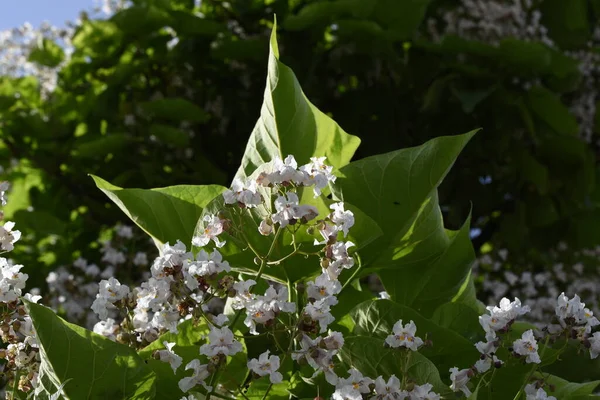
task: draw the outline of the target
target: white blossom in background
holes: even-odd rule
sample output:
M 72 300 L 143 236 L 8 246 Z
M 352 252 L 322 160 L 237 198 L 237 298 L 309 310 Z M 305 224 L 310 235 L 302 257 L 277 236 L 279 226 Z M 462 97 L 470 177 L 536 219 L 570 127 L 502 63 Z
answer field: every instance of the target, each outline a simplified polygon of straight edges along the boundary
M 247 367 L 253 372 L 262 377 L 263 376 L 269 375 L 270 382 L 274 384 L 281 382 L 283 378 L 281 373 L 278 370 L 280 366 L 280 358 L 275 355 L 269 356 L 269 350 L 261 354 L 258 359 L 254 358 L 247 362 Z
M 393 348 L 405 347 L 413 351 L 417 351 L 420 346 L 424 343 L 422 339 L 416 336 L 416 332 L 417 328 L 415 324 L 412 320 L 404 326 L 401 319 L 394 324 L 393 329 L 393 334 L 388 336 L 385 340 L 386 344 Z
M 512 346 L 515 353 L 522 356 L 526 356 L 526 363 L 536 363 L 540 364 L 541 360 L 538 353 L 538 346 L 532 330 L 528 330 L 522 334 L 521 338 L 514 341 L 513 346 Z
M 473 374 L 472 370 L 468 369 L 464 369 L 460 370 L 456 367 L 450 368 L 450 378 L 452 383 L 450 387 L 454 392 L 462 391 L 466 397 L 470 397 L 471 392 L 467 386 Z
M 201 364 L 198 359 L 194 359 L 186 365 L 185 370 L 192 369 L 194 374 L 190 377 L 186 377 L 182 379 L 177 383 L 179 387 L 184 393 L 187 392 L 193 388 L 198 385 L 202 385 L 209 393 L 212 389 L 212 387 L 207 385 L 205 381 L 211 374 L 208 370 L 208 364 Z
M 328 274 L 323 273 L 314 280 L 316 281 L 309 281 L 307 284 L 307 294 L 309 299 L 320 300 L 325 299 L 329 305 L 333 305 L 337 304 L 337 299 L 335 296 L 340 292 L 342 287 L 341 283 L 337 280 L 330 280 Z
M 524 389 L 526 396 L 526 400 L 557 400 L 556 397 L 547 395 L 543 388 L 538 388 L 533 384 L 527 384 Z

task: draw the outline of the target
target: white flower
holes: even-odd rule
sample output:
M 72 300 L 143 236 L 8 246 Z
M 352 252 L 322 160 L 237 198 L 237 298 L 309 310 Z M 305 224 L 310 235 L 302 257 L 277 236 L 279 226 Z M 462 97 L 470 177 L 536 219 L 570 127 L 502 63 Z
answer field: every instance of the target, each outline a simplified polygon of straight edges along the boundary
M 363 398 L 361 392 L 357 390 L 351 385 L 348 385 L 337 388 L 332 395 L 332 400 L 362 400 Z
M 108 307 L 112 307 L 112 303 L 108 302 L 106 298 L 102 297 L 98 294 L 93 302 L 91 306 L 91 308 L 98 316 L 100 320 L 106 320 L 108 317 Z
M 538 388 L 533 384 L 529 384 L 525 386 L 525 388 L 526 400 L 555 400 L 557 399 L 553 396 L 548 396 L 546 392 L 542 388 Z
M 265 292 L 264 296 L 258 296 L 257 300 L 263 302 L 270 309 L 276 312 L 285 312 L 290 313 L 296 311 L 296 304 L 292 302 L 288 302 L 288 290 L 286 286 L 282 286 L 277 292 L 274 287 L 270 286 Z
M 0 226 L 0 250 L 9 251 L 14 250 L 14 243 L 19 240 L 21 236 L 21 232 L 17 230 L 12 231 L 16 223 L 8 221 L 3 225 L 5 226 Z
M 570 326 L 577 326 L 584 325 L 583 332 L 586 333 L 591 333 L 591 328 L 600 324 L 600 322 L 597 318 L 593 316 L 593 312 L 586 308 L 584 303 L 581 302 L 579 296 L 575 295 L 572 299 L 568 299 L 563 292 L 559 296 L 557 300 L 557 305 L 555 309 L 556 316 L 558 317 L 560 324 L 563 328 Z
M 225 271 L 230 272 L 230 265 L 227 261 L 223 261 L 223 257 L 219 251 L 215 250 L 209 254 L 203 249 L 197 254 L 195 262 L 187 260 L 184 265 L 184 271 L 193 277 L 202 277 L 220 273 Z M 198 285 L 191 285 L 190 289 L 193 290 Z
M 267 351 L 261 354 L 258 359 L 252 359 L 247 363 L 247 367 L 258 375 L 262 377 L 263 376 L 270 375 L 270 381 L 274 384 L 279 383 L 283 380 L 282 374 L 277 371 L 280 366 L 280 359 L 277 355 L 269 356 L 269 349 Z
M 289 192 L 282 196 L 278 196 L 274 203 L 277 213 L 272 214 L 271 218 L 274 223 L 279 223 L 282 228 L 295 221 L 303 219 L 308 221 L 315 218 L 318 214 L 316 207 L 309 205 L 299 205 L 299 200 L 297 194 L 293 192 Z
M 131 226 L 123 225 L 118 225 L 115 229 L 118 236 L 128 239 L 131 239 L 133 236 L 133 230 Z
M 202 220 L 205 222 L 204 227 L 199 236 L 195 236 L 192 240 L 192 245 L 200 247 L 206 246 L 212 239 L 214 242 L 216 247 L 220 248 L 224 246 L 226 242 L 218 240 L 218 235 L 220 235 L 224 230 L 223 224 L 219 217 L 215 215 L 205 215 Z
M 320 326 L 320 333 L 327 331 L 327 326 L 335 320 L 333 316 L 330 312 L 330 304 L 324 299 L 307 304 L 304 312 L 314 321 L 318 321 Z
M 394 375 L 392 375 L 387 382 L 380 375 L 375 381 L 375 393 L 377 394 L 376 399 L 381 400 L 399 400 L 406 399 L 408 394 L 400 389 L 400 382 L 398 378 Z
M 258 228 L 259 233 L 264 236 L 269 236 L 273 231 L 273 227 L 271 223 L 271 222 L 266 219 L 263 219 L 260 224 Z
M 458 391 L 462 391 L 467 398 L 472 394 L 467 385 L 472 375 L 472 371 L 470 369 L 466 369 L 458 370 L 458 368 L 454 367 L 450 369 L 450 378 L 452 382 L 450 387 L 453 391 L 457 392 Z
M 304 178 L 304 174 L 297 170 L 297 163 L 295 159 L 292 155 L 288 155 L 283 161 L 277 156 L 273 161 L 273 172 L 268 175 L 268 181 L 274 184 L 278 184 L 286 182 L 293 182 L 299 184 L 303 182 Z
M 99 296 L 105 299 L 111 303 L 113 303 L 121 300 L 128 295 L 130 290 L 128 286 L 120 284 L 118 280 L 112 277 L 107 280 L 101 280 L 99 284 Z
M 342 333 L 335 331 L 331 332 L 330 333 L 327 337 L 323 338 L 323 344 L 324 342 L 326 348 L 330 350 L 338 350 L 342 348 L 345 342 Z
M 224 314 L 220 314 L 216 316 L 212 316 L 212 323 L 220 327 L 224 326 L 228 324 L 229 324 L 229 318 Z
M 349 230 L 355 223 L 354 214 L 350 211 L 344 209 L 344 203 L 340 202 L 329 205 L 333 211 L 330 215 L 330 219 L 336 224 L 338 230 L 343 231 L 345 238 L 348 234 Z
M 498 363 L 502 364 L 502 361 L 495 356 L 495 352 L 497 351 L 497 343 L 494 341 L 489 341 L 487 342 L 479 342 L 475 344 L 475 345 L 478 350 L 485 358 L 481 359 L 476 362 L 474 366 L 476 370 L 480 373 L 484 373 L 490 369 L 493 362 L 494 364 Z
M 588 339 L 590 343 L 590 358 L 593 359 L 597 358 L 600 353 L 600 332 L 596 332 Z
M 488 341 L 493 340 L 496 336 L 496 332 L 507 327 L 508 324 L 519 316 L 531 311 L 528 306 L 521 306 L 521 301 L 517 298 L 512 302 L 506 298 L 503 298 L 500 302 L 500 307 L 492 306 L 488 306 L 489 315 L 487 314 L 480 316 L 479 319 L 480 324 L 486 332 L 486 338 Z
M 321 190 L 327 186 L 329 182 L 335 182 L 336 178 L 332 173 L 333 167 L 324 164 L 326 157 L 310 157 L 311 163 L 304 165 L 298 169 L 304 173 L 303 185 L 308 186 L 313 186 L 314 197 L 317 197 L 321 195 Z
M 245 281 L 242 280 L 234 283 L 233 288 L 235 290 L 236 294 L 233 300 L 232 307 L 237 310 L 242 309 L 250 302 L 253 301 L 254 297 L 250 292 L 250 288 L 256 284 L 256 281 L 250 279 Z
M 170 343 L 165 341 L 163 344 L 167 350 L 158 350 L 157 353 L 159 357 L 160 361 L 168 362 L 173 370 L 174 374 L 176 371 L 182 363 L 182 358 L 178 355 L 172 350 L 176 343 Z
M 178 383 L 179 388 L 184 392 L 188 391 L 200 383 L 209 393 L 212 389 L 212 386 L 207 386 L 204 380 L 212 374 L 208 370 L 208 365 L 202 365 L 198 359 L 195 359 L 186 365 L 185 370 L 192 369 L 194 372 L 192 376 L 181 379 Z
M 107 318 L 106 320 L 97 322 L 93 328 L 93 332 L 101 335 L 111 339 L 112 340 L 116 340 L 116 336 L 115 334 L 119 327 L 115 320 L 111 318 Z
M 139 266 L 144 266 L 148 265 L 148 258 L 146 253 L 142 252 L 137 252 L 132 262 L 133 262 L 134 265 Z
M 257 335 L 258 333 L 256 330 L 256 323 L 264 324 L 271 320 L 275 318 L 275 313 L 264 301 L 255 300 L 246 304 L 246 309 L 247 315 L 245 319 L 244 324 L 249 327 L 251 334 Z
M 538 350 L 538 346 L 532 330 L 528 330 L 522 334 L 521 339 L 514 340 L 513 347 L 514 352 L 518 354 L 526 357 L 526 363 L 540 363 L 541 360 L 537 352 Z
M 401 347 L 405 347 L 413 351 L 417 351 L 419 347 L 423 345 L 423 340 L 415 335 L 417 330 L 416 326 L 412 320 L 403 327 L 401 319 L 394 324 L 393 329 L 393 335 L 389 335 L 385 340 L 385 341 L 389 346 L 394 348 Z
M 431 391 L 433 385 L 428 383 L 421 385 L 415 385 L 413 389 L 409 394 L 411 400 L 440 400 L 441 396 L 436 393 Z
M 329 276 L 326 272 L 318 276 L 313 283 L 313 281 L 308 282 L 307 291 L 308 298 L 315 299 L 315 300 L 328 299 L 328 303 L 331 305 L 337 304 L 337 300 L 334 296 L 340 293 L 342 287 L 340 282 L 337 280 L 333 280 L 329 279 Z
M 249 208 L 262 204 L 262 199 L 260 195 L 257 191 L 256 181 L 248 179 L 245 184 L 241 179 L 234 179 L 231 190 L 226 190 L 223 194 L 225 204 L 235 204 L 240 203 Z
M 209 336 L 209 343 L 205 344 L 200 347 L 200 354 L 202 354 L 211 357 L 220 354 L 231 356 L 243 350 L 241 343 L 234 339 L 233 333 L 228 327 L 216 328 L 212 327 L 210 331 Z
M 368 377 L 364 377 L 361 372 L 354 368 L 352 368 L 348 372 L 350 377 L 346 378 L 340 378 L 336 386 L 338 389 L 349 386 L 360 393 L 370 393 L 371 391 L 369 385 L 373 383 L 372 379 Z

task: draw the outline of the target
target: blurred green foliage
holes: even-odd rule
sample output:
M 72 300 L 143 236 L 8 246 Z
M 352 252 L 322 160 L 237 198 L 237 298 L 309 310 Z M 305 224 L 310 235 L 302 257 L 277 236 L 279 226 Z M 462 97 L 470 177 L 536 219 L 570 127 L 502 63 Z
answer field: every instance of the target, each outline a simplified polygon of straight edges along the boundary
M 60 66 L 56 90 L 43 94 L 35 77 L 0 77 L 0 159 L 20 161 L 2 177 L 14 185 L 5 214 L 26 234 L 13 258 L 33 270 L 68 262 L 77 255 L 86 253 L 101 229 L 124 217 L 97 189 L 88 174 L 98 174 L 117 186 L 149 188 L 185 184 L 229 184 L 237 168 L 259 111 L 264 88 L 269 35 L 274 13 L 281 23 L 278 32 L 282 60 L 295 71 L 302 87 L 318 108 L 330 114 L 346 131 L 362 138 L 357 158 L 420 144 L 431 138 L 482 127 L 484 131 L 475 136 L 440 189 L 439 201 L 450 228 L 459 229 L 472 207 L 472 226 L 481 230 L 475 246 L 490 242 L 523 253 L 554 246 L 562 238 L 574 247 L 599 243 L 600 197 L 596 176 L 598 152 L 595 136 L 589 144 L 578 137 L 578 122 L 569 111 L 568 100 L 583 85 L 578 62 L 564 51 L 585 48 L 600 20 L 599 1 L 541 1 L 542 19 L 557 47 L 552 48 L 540 42 L 507 38 L 495 45 L 448 35 L 435 42 L 426 34 L 426 21 L 454 3 L 440 0 L 257 0 L 203 1 L 199 11 L 192 0 L 134 0 L 132 6 L 105 20 L 83 18 L 72 39 L 74 51 L 67 61 L 62 47 L 47 41 L 38 42 L 28 60 L 50 67 Z M 595 135 L 600 134 L 600 121 L 596 113 Z M 32 278 L 34 284 L 42 284 L 42 276 Z

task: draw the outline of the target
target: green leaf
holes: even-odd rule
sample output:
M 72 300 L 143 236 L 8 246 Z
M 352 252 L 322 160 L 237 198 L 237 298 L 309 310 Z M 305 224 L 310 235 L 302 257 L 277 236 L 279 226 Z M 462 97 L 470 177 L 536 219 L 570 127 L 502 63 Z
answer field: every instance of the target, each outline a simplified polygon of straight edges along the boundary
M 109 19 L 116 24 L 124 33 L 135 35 L 141 35 L 156 31 L 166 26 L 171 25 L 172 20 L 170 15 L 166 11 L 151 5 L 134 5 L 118 12 Z
M 346 368 L 354 367 L 360 371 L 366 376 L 376 377 L 381 375 L 387 379 L 392 375 L 396 375 L 400 380 L 402 376 L 401 367 L 405 361 L 404 352 L 398 349 L 384 347 L 384 339 L 377 337 L 371 337 L 367 335 L 352 335 L 345 337 L 345 343 L 339 354 Z M 412 352 L 406 370 L 409 378 L 419 384 L 431 383 L 434 391 L 445 396 L 451 396 L 452 392 L 442 380 L 438 370 L 433 362 L 419 352 Z M 340 374 L 345 378 L 344 372 Z
M 150 134 L 156 136 L 162 142 L 166 144 L 170 144 L 175 146 L 184 148 L 189 146 L 190 140 L 190 136 L 185 132 L 181 130 L 168 125 L 160 124 L 152 124 L 150 127 Z
M 547 27 L 550 38 L 562 49 L 569 49 L 580 48 L 586 45 L 591 36 L 592 32 L 590 25 L 591 18 L 588 14 L 588 2 L 585 0 L 574 0 L 568 3 L 558 0 L 546 0 L 540 4 L 540 9 L 542 17 L 541 22 L 543 26 Z
M 48 308 L 24 300 L 34 325 L 40 345 L 40 353 L 45 370 L 41 374 L 40 392 L 48 394 L 56 393 L 56 385 L 64 384 L 64 392 L 71 399 L 153 399 L 155 395 L 155 375 L 134 350 L 73 324 L 66 322 L 57 316 Z
M 452 367 L 458 365 L 471 365 L 478 359 L 479 355 L 472 342 L 455 332 L 438 325 L 412 309 L 389 300 L 372 300 L 360 304 L 350 313 L 355 324 L 353 334 L 383 340 L 392 333 L 393 325 L 400 319 L 405 324 L 413 320 L 417 328 L 416 335 L 422 338 L 431 340 L 433 344 L 431 347 L 422 347 L 418 352 L 435 364 L 444 376 L 449 376 L 448 370 Z
M 144 112 L 148 113 L 152 117 L 160 118 L 176 122 L 186 121 L 193 122 L 204 122 L 209 118 L 209 114 L 199 107 L 184 99 L 180 98 L 165 98 L 142 103 L 140 105 Z
M 40 38 L 37 43 L 37 44 L 31 51 L 28 58 L 28 61 L 44 66 L 52 68 L 57 67 L 64 59 L 65 55 L 63 49 L 59 45 L 48 39 Z
M 251 175 L 260 166 L 276 157 L 284 158 L 289 154 L 293 154 L 300 165 L 307 163 L 312 156 L 326 156 L 329 164 L 337 168 L 344 166 L 349 162 L 360 142 L 357 137 L 349 135 L 341 129 L 337 123 L 320 111 L 306 98 L 292 70 L 280 61 L 276 35 L 276 26 L 274 26 L 271 36 L 267 78 L 261 114 L 250 137 L 236 177 L 241 178 Z
M 479 313 L 472 308 L 465 304 L 453 302 L 455 303 L 447 303 L 442 305 L 436 309 L 431 318 L 432 322 L 436 323 L 441 327 L 451 330 L 468 339 L 471 343 L 475 343 L 481 340 L 484 332 L 479 323 Z
M 173 10 L 169 12 L 173 18 L 172 28 L 180 34 L 204 36 L 212 37 L 217 35 L 219 33 L 227 30 L 226 26 L 219 22 L 215 21 L 192 14 L 190 12 L 178 10 Z
M 81 140 L 77 140 L 74 146 L 73 153 L 76 157 L 87 158 L 104 158 L 108 154 L 113 153 L 117 153 L 128 147 L 132 139 L 128 134 L 110 134 L 101 136 L 90 141 L 86 136 L 82 136 Z
M 338 181 L 341 192 L 339 196 L 360 209 L 377 223 L 384 235 L 361 251 L 361 256 L 367 268 L 365 272 L 376 272 L 381 276 L 388 291 L 394 300 L 409 302 L 418 308 L 419 293 L 403 293 L 404 283 L 408 282 L 416 288 L 425 287 L 431 276 L 422 274 L 423 268 L 433 274 L 442 273 L 446 280 L 451 275 L 452 288 L 458 289 L 467 274 L 473 255 L 468 238 L 468 223 L 464 225 L 459 236 L 445 231 L 438 203 L 436 189 L 454 162 L 459 153 L 475 132 L 457 136 L 436 138 L 421 146 L 370 157 L 352 163 L 341 169 Z M 430 298 L 426 307 L 430 312 L 442 302 L 449 300 L 456 294 L 448 292 L 436 300 Z M 409 274 L 422 282 L 396 279 L 397 274 Z M 443 265 L 443 256 L 449 258 L 455 265 Z M 430 283 L 437 287 L 442 281 L 434 280 Z M 433 271 L 443 266 L 446 271 Z
M 422 225 L 417 221 L 415 225 L 415 231 L 424 231 L 423 236 L 437 231 L 448 236 L 439 241 L 430 241 L 428 237 L 416 239 L 414 235 L 409 237 L 408 242 L 417 243 L 405 257 L 391 268 L 383 269 L 378 272 L 386 289 L 392 298 L 401 303 L 415 308 L 425 315 L 429 315 L 439 306 L 451 300 L 460 289 L 466 277 L 475 258 L 469 234 L 470 234 L 469 218 L 460 230 L 455 232 L 450 231 L 446 232 L 440 231 L 441 221 L 437 221 L 433 224 L 429 224 L 427 219 Z M 423 258 L 428 251 L 435 254 L 440 247 L 444 250 L 437 258 L 422 262 Z M 395 279 L 398 275 L 402 275 L 403 279 Z M 436 238 L 435 232 L 431 237 Z M 424 229 L 426 226 L 431 229 Z
M 575 118 L 556 94 L 541 86 L 535 86 L 527 94 L 527 102 L 534 114 L 556 132 L 561 134 L 570 135 L 577 135 L 579 128 Z
M 192 185 L 181 185 L 147 190 L 143 189 L 125 189 L 112 185 L 108 182 L 96 176 L 92 176 L 97 186 L 135 223 L 152 237 L 160 244 L 169 243 L 173 244 L 179 239 L 189 247 L 197 222 L 201 215 L 204 207 L 227 189 L 217 185 L 196 186 Z

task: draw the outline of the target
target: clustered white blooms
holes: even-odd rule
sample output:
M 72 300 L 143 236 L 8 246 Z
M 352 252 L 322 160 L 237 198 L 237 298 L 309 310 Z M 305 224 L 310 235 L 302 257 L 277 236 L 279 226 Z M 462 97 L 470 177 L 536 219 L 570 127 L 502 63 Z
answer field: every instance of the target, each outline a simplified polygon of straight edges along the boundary
M 131 226 L 119 224 L 112 229 L 113 235 L 112 239 L 100 242 L 101 264 L 90 263 L 87 259 L 80 257 L 73 262 L 71 266 L 62 266 L 49 273 L 46 279 L 49 291 L 44 298 L 44 303 L 63 315 L 67 320 L 92 329 L 98 321 L 96 314 L 89 311 L 99 289 L 98 279 L 109 279 L 121 271 L 127 270 L 128 275 L 135 275 L 136 269 L 141 269 L 149 264 L 147 253 L 139 250 L 147 240 L 140 237 L 139 231 L 134 231 Z M 114 319 L 112 324 L 103 323 L 97 327 L 107 336 L 114 338 Z M 115 313 L 109 311 L 110 319 L 116 317 Z
M 546 261 L 552 267 L 541 270 L 527 264 L 521 265 L 519 261 L 515 261 L 509 252 L 505 249 L 501 249 L 493 253 L 487 253 L 476 260 L 473 271 L 483 283 L 480 291 L 488 303 L 493 303 L 505 296 L 513 296 L 522 299 L 524 303 L 530 307 L 530 312 L 525 316 L 525 320 L 533 323 L 541 329 L 555 316 L 556 300 L 563 293 L 578 293 L 580 300 L 588 304 L 589 309 L 597 315 L 600 311 L 599 304 L 597 300 L 600 295 L 600 270 L 597 266 L 597 261 L 600 256 L 600 247 L 571 252 L 565 243 L 560 243 L 557 248 L 545 253 Z M 559 322 L 555 326 L 550 325 L 550 329 L 560 329 Z
M 473 366 L 460 370 L 456 367 L 450 368 L 451 389 L 455 391 L 462 391 L 466 397 L 472 395 L 468 384 L 473 376 L 488 372 L 492 366 L 499 368 L 505 363 L 496 356 L 499 348 L 503 346 L 508 333 L 517 318 L 524 315 L 530 311 L 529 306 L 522 306 L 518 297 L 513 301 L 503 297 L 499 306 L 487 306 L 487 313 L 479 317 L 479 321 L 486 334 L 486 342 L 478 342 L 475 346 L 482 356 Z M 555 317 L 559 320 L 559 325 L 549 325 L 542 331 L 546 333 L 546 340 L 562 338 L 578 339 L 583 347 L 589 349 L 590 358 L 596 358 L 600 353 L 600 332 L 591 333 L 593 327 L 600 325 L 600 322 L 576 294 L 571 300 L 561 292 L 555 303 Z M 511 355 L 527 364 L 540 364 L 542 360 L 539 350 L 538 340 L 533 329 L 525 331 L 507 347 Z M 525 387 L 526 399 L 555 399 L 542 388 L 545 383 L 540 379 L 536 385 L 530 384 Z
M 443 12 L 441 18 L 443 22 L 443 34 L 454 34 L 469 39 L 482 41 L 494 44 L 505 38 L 515 38 L 530 41 L 539 41 L 553 47 L 553 42 L 548 36 L 548 29 L 541 24 L 542 13 L 535 8 L 533 0 L 514 0 L 510 1 L 492 0 L 461 0 L 459 6 Z M 432 18 L 428 22 L 429 32 L 434 39 L 439 39 L 440 35 L 438 21 Z
M 37 387 L 40 363 L 38 340 L 32 321 L 20 299 L 22 297 L 32 302 L 37 302 L 40 298 L 29 293 L 23 294 L 28 275 L 20 272 L 24 265 L 14 265 L 10 259 L 0 257 L 0 317 L 0 337 L 5 346 L 0 352 L 0 358 L 5 360 L 2 373 L 7 380 L 9 387 L 14 387 L 23 392 L 29 392 Z M 20 239 L 20 232 L 14 229 L 14 223 L 6 222 L 0 229 L 0 249 L 4 254 L 14 249 L 14 243 Z M 0 182 L 0 203 L 4 206 L 7 202 L 6 193 L 9 189 L 9 184 L 5 182 Z M 3 215 L 0 211 L 0 222 Z
M 9 30 L 0 31 L 0 72 L 0 76 L 10 76 L 14 77 L 27 76 L 35 76 L 39 81 L 42 94 L 46 95 L 54 91 L 56 87 L 58 72 L 64 64 L 54 67 L 45 66 L 29 61 L 29 56 L 32 50 L 43 40 L 49 40 L 60 45 L 65 54 L 67 60 L 73 49 L 70 39 L 74 32 L 73 27 L 58 28 L 44 21 L 36 30 L 31 24 L 27 23 L 20 27 Z
M 466 39 L 480 41 L 496 45 L 503 39 L 512 38 L 528 41 L 535 41 L 552 48 L 557 48 L 555 44 L 548 34 L 548 30 L 542 23 L 542 13 L 537 7 L 537 2 L 530 0 L 461 0 L 458 6 L 443 10 L 438 16 L 431 18 L 427 21 L 427 32 L 434 40 L 439 41 L 445 35 L 456 35 Z M 576 118 L 579 124 L 579 136 L 590 144 L 593 139 L 597 103 L 600 98 L 598 87 L 600 80 L 600 55 L 596 50 L 600 44 L 600 27 L 596 26 L 588 42 L 581 49 L 565 51 L 566 55 L 578 61 L 582 79 L 578 89 L 566 97 L 570 111 Z M 540 84 L 539 78 L 523 82 L 524 89 L 528 89 L 534 84 Z M 516 76 L 512 82 L 519 83 L 520 79 Z

